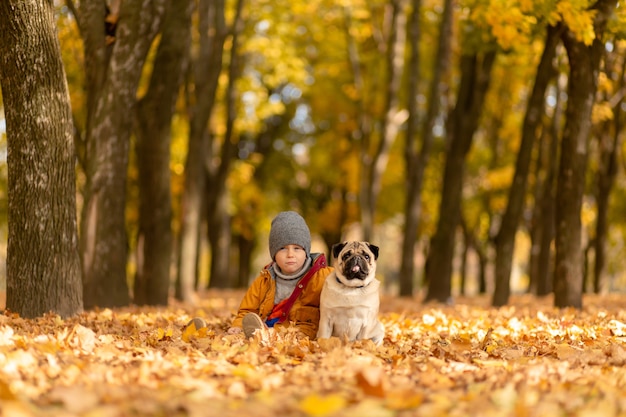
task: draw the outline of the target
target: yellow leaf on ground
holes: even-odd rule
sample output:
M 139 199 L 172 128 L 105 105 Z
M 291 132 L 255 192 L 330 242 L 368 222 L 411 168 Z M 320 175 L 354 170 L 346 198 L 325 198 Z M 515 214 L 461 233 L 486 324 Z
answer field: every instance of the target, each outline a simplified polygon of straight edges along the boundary
M 320 417 L 332 414 L 346 407 L 347 403 L 346 399 L 339 395 L 320 396 L 318 395 L 314 394 L 306 397 L 300 402 L 300 409 L 308 416 Z
M 171 327 L 168 327 L 167 330 L 164 330 L 162 335 L 159 340 L 161 341 L 166 340 L 171 340 L 173 335 L 173 331 Z M 162 330 L 160 327 L 159 330 Z
M 202 337 L 206 335 L 207 328 L 203 326 L 201 328 L 201 321 L 196 318 L 192 320 L 185 328 L 182 333 L 181 338 L 184 342 L 189 343 L 193 339 L 200 337 Z
M 16 399 L 16 397 L 13 391 L 9 385 L 4 381 L 0 380 L 0 400 L 5 401 L 11 401 Z
M 317 340 L 318 343 L 322 351 L 327 352 L 328 352 L 337 348 L 341 347 L 343 344 L 341 340 L 339 338 L 335 337 L 331 337 L 329 338 L 321 338 Z

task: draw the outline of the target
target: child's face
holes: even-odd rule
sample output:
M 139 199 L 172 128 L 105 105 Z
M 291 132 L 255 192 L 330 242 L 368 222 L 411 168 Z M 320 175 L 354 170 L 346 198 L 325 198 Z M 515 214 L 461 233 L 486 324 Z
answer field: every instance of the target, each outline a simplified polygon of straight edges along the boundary
M 275 260 L 282 272 L 287 275 L 295 273 L 301 269 L 306 259 L 306 254 L 305 249 L 298 245 L 291 244 L 280 248 L 275 255 Z

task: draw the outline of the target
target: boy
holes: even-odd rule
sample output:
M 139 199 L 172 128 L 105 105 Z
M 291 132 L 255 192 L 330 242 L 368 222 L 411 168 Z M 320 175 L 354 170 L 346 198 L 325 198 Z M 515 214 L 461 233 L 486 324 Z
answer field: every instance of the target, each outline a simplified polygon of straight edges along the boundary
M 311 235 L 305 220 L 297 213 L 293 211 L 280 212 L 273 220 L 269 237 L 269 248 L 272 262 L 264 268 L 251 284 L 243 298 L 236 316 L 227 332 L 233 334 L 243 332 L 248 339 L 256 330 L 278 326 L 288 326 L 291 322 L 305 335 L 312 339 L 316 337 L 319 324 L 320 313 L 319 309 L 320 293 L 326 277 L 334 269 L 327 266 L 325 254 L 311 253 Z

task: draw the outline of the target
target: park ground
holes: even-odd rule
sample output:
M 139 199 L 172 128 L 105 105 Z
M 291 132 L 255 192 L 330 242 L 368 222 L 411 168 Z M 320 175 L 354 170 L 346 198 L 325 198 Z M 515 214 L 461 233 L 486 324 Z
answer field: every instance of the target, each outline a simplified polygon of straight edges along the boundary
M 513 296 L 511 305 L 498 309 L 489 307 L 488 297 L 459 298 L 454 305 L 421 304 L 420 300 L 383 296 L 380 317 L 386 328 L 385 342 L 379 347 L 368 341 L 349 343 L 335 338 L 313 341 L 300 337 L 292 328 L 250 338 L 225 333 L 243 293 L 239 291 L 211 291 L 203 294 L 194 306 L 172 302 L 168 308 L 130 308 L 93 310 L 65 320 L 53 315 L 29 321 L 9 312 L 0 316 L 0 416 L 78 416 L 101 417 L 152 416 L 260 416 L 353 416 L 357 417 L 428 416 L 626 416 L 626 295 L 585 296 L 583 310 L 553 309 L 551 297 Z M 194 316 L 204 317 L 209 327 L 199 331 L 185 330 L 185 323 Z

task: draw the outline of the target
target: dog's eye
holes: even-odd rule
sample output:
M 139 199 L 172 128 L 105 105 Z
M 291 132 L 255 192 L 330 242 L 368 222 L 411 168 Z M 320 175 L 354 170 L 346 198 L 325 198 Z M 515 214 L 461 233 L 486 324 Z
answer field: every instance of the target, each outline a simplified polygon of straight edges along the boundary
M 350 253 L 346 253 L 342 256 L 342 260 L 345 261 L 350 258 L 351 254 Z
M 369 261 L 370 260 L 370 256 L 368 254 L 364 254 L 364 258 Z

